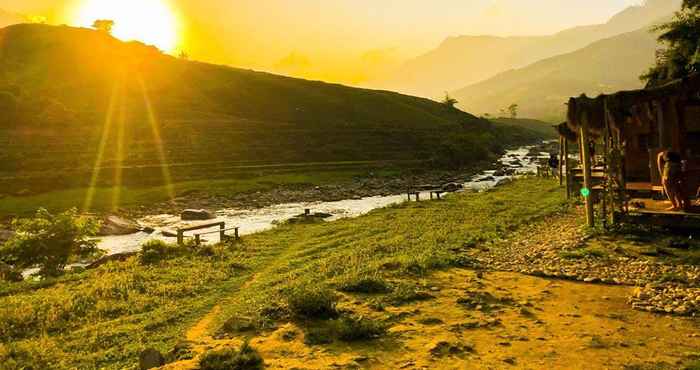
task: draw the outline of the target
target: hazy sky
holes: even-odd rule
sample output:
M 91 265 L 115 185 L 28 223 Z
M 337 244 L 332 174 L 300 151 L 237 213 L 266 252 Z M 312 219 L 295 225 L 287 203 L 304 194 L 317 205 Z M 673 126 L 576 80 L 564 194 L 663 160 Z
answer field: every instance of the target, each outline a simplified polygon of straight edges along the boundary
M 220 63 L 265 70 L 289 71 L 315 78 L 348 82 L 360 81 L 364 78 L 363 71 L 371 69 L 373 64 L 387 66 L 435 47 L 447 36 L 466 34 L 524 35 L 552 33 L 576 25 L 606 22 L 614 13 L 641 0 L 159 0 L 167 3 L 177 14 L 180 44 L 193 58 Z M 52 23 L 74 23 L 70 13 L 82 3 L 91 0 L 0 0 L 0 9 L 35 15 L 46 15 Z

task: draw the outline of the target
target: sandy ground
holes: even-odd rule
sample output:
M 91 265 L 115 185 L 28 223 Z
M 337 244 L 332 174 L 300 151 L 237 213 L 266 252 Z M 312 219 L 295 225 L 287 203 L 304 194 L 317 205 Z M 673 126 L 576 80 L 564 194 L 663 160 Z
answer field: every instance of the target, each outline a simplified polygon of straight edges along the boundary
M 598 285 L 546 279 L 508 272 L 480 273 L 468 270 L 455 269 L 437 273 L 422 281 L 435 298 L 378 311 L 368 307 L 366 296 L 344 296 L 341 309 L 390 323 L 389 333 L 380 339 L 356 343 L 336 342 L 332 344 L 311 346 L 304 344 L 304 329 L 291 322 L 254 337 L 250 343 L 263 357 L 268 369 L 528 369 L 621 369 L 632 365 L 674 369 L 687 357 L 700 351 L 700 320 L 653 314 L 632 309 L 627 302 L 633 287 Z M 220 347 L 237 346 L 244 338 L 217 340 L 203 333 L 212 332 L 217 328 L 204 329 L 213 318 L 208 314 L 187 337 L 194 343 L 196 353 Z M 168 365 L 166 369 L 195 369 L 198 363 L 196 359 Z

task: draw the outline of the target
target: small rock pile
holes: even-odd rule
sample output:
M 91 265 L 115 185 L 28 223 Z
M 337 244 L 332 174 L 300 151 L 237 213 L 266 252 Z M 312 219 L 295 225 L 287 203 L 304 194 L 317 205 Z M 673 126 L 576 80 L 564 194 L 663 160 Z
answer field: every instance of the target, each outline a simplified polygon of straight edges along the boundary
M 496 270 L 518 272 L 536 276 L 549 277 L 594 283 L 636 286 L 641 288 L 629 299 L 633 307 L 645 311 L 690 316 L 700 316 L 700 267 L 680 264 L 675 265 L 628 257 L 605 257 L 582 255 L 575 258 L 564 258 L 561 254 L 579 249 L 586 241 L 587 237 L 579 225 L 579 218 L 575 213 L 554 217 L 538 225 L 519 233 L 513 238 L 495 243 L 492 247 L 472 250 L 471 256 L 482 266 Z

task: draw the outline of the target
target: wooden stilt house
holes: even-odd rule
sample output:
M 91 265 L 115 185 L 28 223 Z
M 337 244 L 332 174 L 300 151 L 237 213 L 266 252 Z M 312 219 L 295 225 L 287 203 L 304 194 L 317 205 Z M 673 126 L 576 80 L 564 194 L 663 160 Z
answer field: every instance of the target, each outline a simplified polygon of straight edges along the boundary
M 576 140 L 580 144 L 584 188 L 593 191 L 596 185 L 601 197 L 587 196 L 587 216 L 589 224 L 594 224 L 595 204 L 600 205 L 599 214 L 606 220 L 618 221 L 647 219 L 675 224 L 700 221 L 700 217 L 695 209 L 682 212 L 666 211 L 670 204 L 665 201 L 657 159 L 659 152 L 670 150 L 680 154 L 684 162 L 683 182 L 686 193 L 694 198 L 700 185 L 700 73 L 681 80 L 677 80 L 656 88 L 620 92 L 595 98 L 589 98 L 584 95 L 569 100 L 567 122 L 557 128 L 561 137 L 568 141 Z M 598 148 L 603 148 L 602 159 L 597 169 L 592 156 L 593 144 L 598 144 Z M 602 171 L 602 181 L 597 185 L 595 175 Z

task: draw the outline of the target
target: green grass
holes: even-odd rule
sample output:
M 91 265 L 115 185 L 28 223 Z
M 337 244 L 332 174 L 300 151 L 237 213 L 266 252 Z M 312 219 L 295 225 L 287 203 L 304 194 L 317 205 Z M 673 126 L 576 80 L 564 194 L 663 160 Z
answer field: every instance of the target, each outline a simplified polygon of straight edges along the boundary
M 184 337 L 184 333 L 215 305 L 222 307 L 222 313 L 216 318 L 213 329 L 218 330 L 229 318 L 244 317 L 257 324 L 292 318 L 298 313 L 315 318 L 335 307 L 335 294 L 341 307 L 345 295 L 359 293 L 332 293 L 341 283 L 350 285 L 355 278 L 359 287 L 367 276 L 413 287 L 414 293 L 422 288 L 415 282 L 433 270 L 462 265 L 464 242 L 497 240 L 507 237 L 511 232 L 565 208 L 561 189 L 552 180 L 526 179 L 483 194 L 456 194 L 441 202 L 409 203 L 375 211 L 360 218 L 308 225 L 284 225 L 274 230 L 245 237 L 242 242 L 218 247 L 214 256 L 201 256 L 195 253 L 165 259 L 153 264 L 142 264 L 137 257 L 123 263 L 112 263 L 96 269 L 41 283 L 0 284 L 0 363 L 11 369 L 20 368 L 12 364 L 32 365 L 36 368 L 96 368 L 117 369 L 133 366 L 141 349 L 152 347 L 166 354 Z M 359 327 L 370 336 L 379 335 L 379 323 L 359 322 Z M 354 313 L 341 310 L 341 317 L 354 317 Z M 299 294 L 301 301 L 295 301 L 294 294 Z M 345 322 L 346 329 L 356 324 Z
M 258 176 L 240 178 L 190 181 L 176 183 L 172 186 L 176 196 L 195 192 L 212 196 L 230 197 L 239 194 L 254 191 L 264 191 L 277 186 L 314 185 L 336 184 L 351 181 L 354 177 L 363 175 L 367 171 L 357 170 L 339 170 L 320 172 L 304 172 L 281 174 L 265 174 Z M 86 187 L 67 190 L 57 190 L 30 196 L 12 196 L 1 198 L 0 205 L 0 214 L 20 216 L 21 217 L 33 214 L 37 208 L 42 207 L 54 212 L 62 211 L 74 207 L 82 207 L 85 201 L 88 190 Z M 160 185 L 144 187 L 118 187 L 96 188 L 91 210 L 97 212 L 109 212 L 115 210 L 113 199 L 116 191 L 120 194 L 120 200 L 116 208 L 128 209 L 168 201 L 169 197 L 168 187 Z

